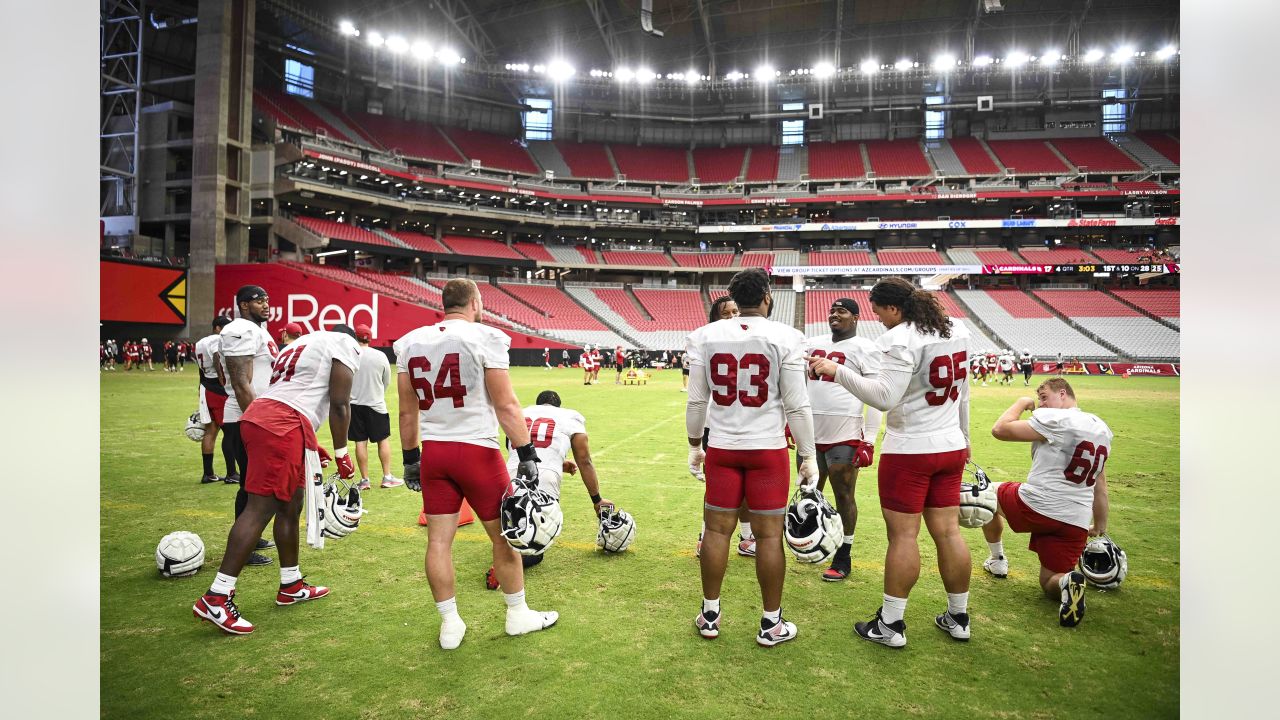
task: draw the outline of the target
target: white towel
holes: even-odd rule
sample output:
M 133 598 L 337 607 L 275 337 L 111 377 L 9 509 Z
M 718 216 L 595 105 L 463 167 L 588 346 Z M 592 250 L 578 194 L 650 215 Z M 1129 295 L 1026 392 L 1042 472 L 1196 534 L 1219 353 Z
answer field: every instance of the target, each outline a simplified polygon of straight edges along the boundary
M 318 452 L 314 450 L 305 450 L 304 463 L 306 475 L 305 500 L 305 506 L 307 533 L 307 543 L 310 547 L 323 550 L 324 546 L 323 525 L 323 473 Z

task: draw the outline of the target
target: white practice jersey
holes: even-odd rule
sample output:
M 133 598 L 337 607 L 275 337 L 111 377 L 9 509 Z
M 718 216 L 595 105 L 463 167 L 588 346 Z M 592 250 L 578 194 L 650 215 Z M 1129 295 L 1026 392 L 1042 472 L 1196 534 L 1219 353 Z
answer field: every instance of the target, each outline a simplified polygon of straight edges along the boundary
M 400 373 L 407 373 L 419 400 L 421 440 L 464 442 L 498 449 L 498 424 L 495 410 L 484 382 L 486 369 L 508 369 L 510 338 L 499 330 L 481 324 L 454 319 L 415 329 L 393 344 Z
M 1008 355 L 1001 355 L 998 361 L 999 370 L 1006 372 L 1013 372 L 1014 366 L 1013 357 Z
M 1036 512 L 1059 521 L 1087 529 L 1091 523 L 1095 482 L 1104 471 L 1114 435 L 1109 427 L 1098 416 L 1076 409 L 1037 408 L 1032 414 L 1028 424 L 1047 441 L 1032 443 L 1032 466 L 1026 482 L 1019 489 L 1020 498 Z
M 383 414 L 388 413 L 385 399 L 387 386 L 391 378 L 389 362 L 382 351 L 368 346 L 359 347 L 359 367 L 353 380 L 351 404 L 371 407 L 376 412 Z
M 253 357 L 251 383 L 255 396 L 260 396 L 268 387 L 271 376 L 273 362 L 278 353 L 278 347 L 265 328 L 245 318 L 237 318 L 224 327 L 221 332 L 221 355 L 224 374 L 227 382 L 226 389 L 228 398 L 224 411 L 224 423 L 238 422 L 243 412 L 238 403 L 226 362 L 227 357 Z
M 1023 353 L 1019 355 L 1019 363 L 1022 365 L 1033 365 L 1033 356 L 1028 353 Z
M 215 364 L 215 357 L 221 347 L 221 336 L 217 334 L 210 334 L 196 342 L 194 351 L 197 364 L 203 377 L 216 380 L 219 375 Z
M 864 404 L 831 376 L 821 376 L 817 379 L 809 378 L 807 386 L 813 414 L 815 444 L 830 444 L 863 439 Z M 804 346 L 804 354 L 827 358 L 850 369 L 861 376 L 871 377 L 879 374 L 881 353 L 873 342 L 865 338 L 855 336 L 835 343 L 830 336 L 808 338 Z M 876 427 L 869 441 L 874 443 Z
M 967 327 L 958 319 L 952 319 L 951 338 L 918 332 L 914 323 L 904 322 L 886 331 L 876 343 L 883 352 L 882 364 L 883 370 L 906 369 L 912 374 L 906 392 L 898 403 L 888 411 L 882 453 L 928 454 L 963 450 L 967 445 L 967 429 L 961 429 L 959 407 L 969 403 L 968 374 L 966 370 L 969 335 Z
M 329 414 L 330 402 L 330 377 L 334 362 L 341 363 L 355 373 L 359 365 L 360 348 L 354 338 L 344 333 L 328 331 L 315 331 L 298 338 L 279 353 L 269 375 L 269 387 L 259 396 L 285 404 L 297 410 L 310 421 L 314 430 L 318 430 Z
M 549 405 L 535 405 L 523 409 L 523 413 L 539 460 L 539 487 L 549 493 L 558 500 L 560 496 L 564 460 L 572 454 L 571 439 L 574 434 L 585 433 L 585 418 L 575 410 Z M 508 459 L 508 468 L 513 478 L 518 465 L 518 456 L 512 451 Z
M 786 447 L 785 431 L 787 423 L 780 382 L 783 372 L 799 372 L 802 396 L 807 365 L 804 359 L 804 336 L 792 327 L 758 316 L 744 316 L 711 323 L 691 333 L 686 340 L 686 358 L 691 374 L 702 373 L 710 390 L 707 406 L 706 425 L 710 430 L 707 446 L 723 449 L 777 449 Z M 807 396 L 795 399 L 798 404 L 808 404 Z

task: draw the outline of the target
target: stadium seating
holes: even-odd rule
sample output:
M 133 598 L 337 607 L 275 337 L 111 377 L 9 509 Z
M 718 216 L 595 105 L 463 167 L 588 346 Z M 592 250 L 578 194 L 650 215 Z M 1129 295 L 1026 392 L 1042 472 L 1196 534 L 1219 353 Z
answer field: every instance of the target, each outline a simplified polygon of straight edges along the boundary
M 1180 165 L 1180 142 L 1166 133 L 1158 132 L 1139 132 L 1135 136 L 1152 149 L 1176 165 Z
M 811 338 L 830 335 L 828 316 L 832 302 L 840 298 L 851 298 L 858 304 L 860 310 L 857 335 L 875 341 L 886 329 L 871 311 L 869 291 L 853 289 L 823 289 L 806 291 L 804 335 Z M 950 317 L 957 318 L 968 328 L 972 337 L 969 343 L 970 352 L 984 352 L 995 349 L 996 345 L 971 321 L 967 319 L 964 311 L 949 294 L 945 293 L 934 293 Z
M 300 215 L 296 215 L 291 218 L 299 224 L 324 237 L 371 245 L 390 247 L 395 247 L 394 243 L 371 231 L 345 223 L 341 223 L 325 218 L 317 218 Z
M 809 265 L 816 266 L 851 266 L 870 265 L 874 264 L 870 252 L 864 251 L 811 251 L 809 255 Z
M 977 138 L 968 137 L 950 139 L 947 143 L 961 163 L 968 174 L 983 176 L 993 176 L 1001 173 L 999 167 Z
M 656 329 L 667 330 L 693 330 L 705 324 L 706 310 L 703 304 L 701 294 L 696 290 L 659 290 L 636 287 L 632 291 L 656 324 Z
M 480 257 L 514 259 L 522 260 L 526 258 L 510 248 L 505 243 L 485 238 L 446 235 L 442 237 L 443 243 L 458 254 Z
M 564 141 L 554 141 L 556 146 L 569 169 L 572 177 L 588 179 L 600 179 L 613 180 L 617 174 L 609 158 L 604 145 L 597 143 L 580 143 Z
M 802 145 L 789 145 L 778 149 L 778 166 L 777 181 L 782 182 L 792 182 L 797 181 L 809 172 L 808 157 L 808 148 Z
M 957 177 L 972 174 L 964 165 L 949 142 L 944 139 L 925 142 L 925 153 L 932 159 L 933 165 L 947 177 Z
M 749 182 L 773 182 L 778 179 L 779 161 L 779 151 L 777 147 L 766 145 L 755 145 L 750 147 L 750 155 L 745 180 Z
M 557 263 L 578 264 L 588 262 L 581 253 L 579 249 L 582 246 L 571 245 L 549 244 L 544 247 Z M 592 260 L 589 262 L 596 262 Z
M 732 266 L 735 253 L 729 252 L 710 252 L 706 253 L 696 252 L 672 252 L 672 257 L 678 266 L 685 267 L 722 268 Z
M 669 267 L 673 265 L 671 258 L 662 252 L 642 251 L 631 251 L 613 250 L 602 252 L 605 264 L 614 265 L 630 265 L 660 267 Z
M 294 119 L 273 103 L 268 98 L 261 90 L 254 90 L 253 105 L 255 109 L 271 118 L 277 126 L 310 132 L 302 123 Z
M 683 184 L 689 182 L 688 155 L 684 149 L 671 147 L 622 145 L 616 144 L 609 146 L 619 171 L 630 180 L 677 183 Z
M 1180 354 L 1180 333 L 1141 314 L 1109 294 L 1090 290 L 1042 290 L 1034 292 L 1036 296 L 1073 321 L 1134 358 L 1149 359 L 1177 358 Z
M 405 230 L 388 230 L 388 234 L 392 235 L 413 249 L 431 253 L 453 253 L 450 249 L 444 246 L 432 236 Z
M 876 254 L 880 264 L 885 265 L 944 265 L 949 264 L 941 254 L 933 250 L 916 249 L 918 250 L 880 250 Z
M 512 242 L 512 248 L 524 256 L 536 261 L 551 262 L 556 262 L 556 258 L 552 256 L 544 245 L 538 243 L 528 242 Z
M 1180 292 L 1175 289 L 1124 289 L 1112 291 L 1114 295 L 1130 303 L 1155 316 L 1170 322 L 1176 326 L 1180 326 Z
M 596 318 L 586 311 L 561 289 L 550 285 L 501 282 L 498 286 L 507 293 L 528 305 L 542 310 L 545 314 L 541 322 L 544 327 L 553 331 L 570 330 L 608 331 L 607 327 Z
M 447 134 L 468 159 L 479 160 L 484 168 L 504 170 L 531 175 L 540 175 L 541 171 L 523 146 L 515 139 L 487 132 L 451 127 L 446 129 Z
M 865 143 L 866 150 L 872 171 L 876 173 L 877 178 L 918 178 L 931 177 L 935 174 L 916 139 L 911 140 L 869 141 Z
M 361 139 L 349 137 L 335 126 L 321 117 L 297 97 L 269 88 L 261 88 L 256 90 L 271 104 L 291 118 L 297 121 L 294 125 L 314 134 L 322 134 L 335 139 L 360 145 Z
M 1113 184 L 1117 191 L 1153 191 L 1166 189 L 1159 182 L 1153 181 L 1120 181 Z
M 692 155 L 696 176 L 702 184 L 722 184 L 732 182 L 741 176 L 747 148 L 739 146 L 721 147 L 700 147 L 693 150 Z
M 1067 172 L 1068 169 L 1043 140 L 990 140 L 986 143 L 1005 167 L 1013 169 L 1015 173 L 1020 175 L 1045 173 L 1050 174 Z
M 1059 352 L 1068 357 L 1095 358 L 1115 358 L 1115 353 L 1095 342 L 1052 314 L 1020 290 L 1012 289 L 992 290 L 957 290 L 956 295 L 969 309 L 973 315 L 980 319 L 1007 345 L 1016 350 L 1030 349 L 1033 354 L 1041 357 L 1054 355 Z
M 830 142 L 815 143 L 809 146 L 808 171 L 810 178 L 815 180 L 832 179 L 861 179 L 865 177 L 865 170 L 861 155 L 860 143 L 852 141 Z
M 963 265 L 974 264 L 1019 265 L 1026 264 L 1025 260 L 1014 253 L 1006 250 L 994 248 L 949 248 L 946 253 L 954 263 Z
M 796 293 L 792 290 L 779 288 L 775 286 L 770 291 L 775 303 L 769 319 L 788 325 L 793 325 L 795 314 Z M 719 298 L 728 294 L 726 287 L 712 287 L 708 289 L 709 300 L 712 304 Z
M 1151 262 L 1153 256 L 1156 252 L 1149 248 L 1107 248 L 1093 247 L 1090 252 L 1105 263 L 1118 264 L 1134 264 Z
M 739 264 L 744 267 L 759 267 L 764 268 L 772 266 L 775 263 L 774 254 L 770 252 L 752 251 L 743 252 L 743 254 Z
M 1085 168 L 1091 173 L 1124 172 L 1136 172 L 1143 169 L 1140 163 L 1131 158 L 1105 138 L 1097 137 L 1083 137 L 1081 138 L 1063 138 L 1052 140 L 1052 144 L 1070 163 L 1078 168 Z
M 542 330 L 548 327 L 548 320 L 547 316 L 519 299 L 509 292 L 509 286 L 502 286 L 494 287 L 490 285 L 481 285 L 483 305 L 486 310 L 506 319 L 519 323 L 526 326 Z
M 594 264 L 601 264 L 603 261 L 597 253 L 593 246 L 582 245 L 575 246 L 580 258 L 577 262 L 584 262 Z
M 1095 263 L 1099 260 L 1081 248 L 1061 246 L 1052 248 L 1025 247 L 1018 250 L 1028 264 L 1064 264 Z
M 405 157 L 458 164 L 462 164 L 466 161 L 449 142 L 437 127 L 422 123 L 408 122 L 392 117 L 359 113 L 355 113 L 354 120 L 372 135 L 379 144 L 388 150 L 395 150 Z

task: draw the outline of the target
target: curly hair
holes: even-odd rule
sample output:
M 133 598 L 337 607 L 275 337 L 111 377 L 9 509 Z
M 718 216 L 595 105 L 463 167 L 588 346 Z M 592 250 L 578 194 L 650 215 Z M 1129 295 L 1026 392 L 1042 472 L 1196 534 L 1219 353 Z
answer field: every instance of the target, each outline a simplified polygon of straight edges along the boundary
M 561 407 L 561 400 L 559 394 L 552 390 L 543 390 L 537 397 L 534 404 L 541 405 L 549 405 L 557 407 Z
M 732 277 L 728 286 L 728 294 L 740 308 L 752 308 L 759 307 L 770 290 L 770 281 L 769 276 L 762 268 L 750 268 L 738 272 Z
M 921 332 L 938 335 L 943 338 L 951 338 L 952 324 L 943 307 L 933 293 L 917 288 L 908 281 L 900 277 L 889 277 L 879 281 L 870 292 L 870 300 L 877 305 L 898 307 L 901 311 L 903 319 L 913 323 Z
M 734 302 L 733 298 L 727 295 L 719 298 L 712 303 L 710 309 L 708 322 L 715 322 L 721 319 L 722 310 L 724 305 L 729 302 Z

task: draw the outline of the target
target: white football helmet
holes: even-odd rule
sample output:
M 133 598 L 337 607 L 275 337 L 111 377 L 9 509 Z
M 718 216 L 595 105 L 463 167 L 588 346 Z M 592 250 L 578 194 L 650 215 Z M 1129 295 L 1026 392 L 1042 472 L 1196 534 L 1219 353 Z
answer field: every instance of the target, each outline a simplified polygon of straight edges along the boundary
M 1089 583 L 1102 590 L 1113 590 L 1119 587 L 1127 575 L 1128 567 L 1127 554 L 1107 536 L 1090 539 L 1078 563 L 1078 568 Z
M 157 567 L 162 576 L 170 578 L 194 575 L 205 562 L 205 549 L 202 539 L 197 535 L 188 531 L 176 531 L 164 536 L 158 544 L 155 554 Z
M 337 539 L 345 537 L 356 530 L 364 513 L 360 491 L 353 485 L 344 482 L 334 473 L 324 485 L 323 516 L 322 532 L 324 536 Z
M 516 479 L 511 481 L 501 503 L 500 524 L 502 535 L 513 548 L 522 555 L 540 555 L 550 547 L 561 532 L 563 521 L 561 509 L 557 500 L 534 484 Z
M 613 505 L 606 503 L 600 506 L 600 520 L 597 538 L 597 546 L 609 553 L 619 553 L 625 551 L 634 539 L 636 531 L 636 525 L 633 517 L 625 511 L 617 509 Z
M 203 440 L 205 433 L 204 426 L 200 423 L 199 412 L 198 410 L 190 415 L 187 421 L 184 433 L 191 441 L 199 442 Z
M 798 561 L 805 563 L 820 563 L 830 558 L 839 548 L 843 541 L 843 523 L 837 512 L 817 489 L 802 486 L 795 491 L 787 508 L 784 524 L 784 539 Z
M 972 482 L 962 482 L 959 507 L 960 525 L 966 528 L 980 528 L 991 522 L 997 513 L 998 501 L 996 489 L 998 484 L 991 482 L 983 469 L 971 461 L 966 465 L 966 471 L 974 477 Z

